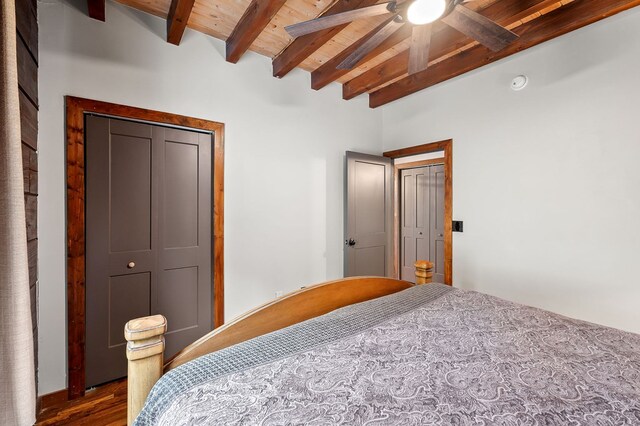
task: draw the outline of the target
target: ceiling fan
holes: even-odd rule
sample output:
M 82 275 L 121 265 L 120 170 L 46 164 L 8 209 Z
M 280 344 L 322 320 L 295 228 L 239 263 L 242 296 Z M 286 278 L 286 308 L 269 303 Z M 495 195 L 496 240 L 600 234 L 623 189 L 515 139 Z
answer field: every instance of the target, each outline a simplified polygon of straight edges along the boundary
M 465 6 L 464 4 L 474 0 L 412 0 L 408 1 L 391 1 L 322 17 L 284 27 L 291 36 L 297 37 L 351 22 L 360 19 L 383 15 L 389 15 L 388 19 L 382 24 L 381 28 L 338 65 L 337 69 L 352 69 L 368 54 L 403 25 L 408 24 L 413 25 L 410 49 L 408 70 L 410 75 L 427 69 L 429 60 L 429 49 L 431 42 L 432 24 L 439 20 L 494 51 L 499 51 L 517 39 L 518 35 Z

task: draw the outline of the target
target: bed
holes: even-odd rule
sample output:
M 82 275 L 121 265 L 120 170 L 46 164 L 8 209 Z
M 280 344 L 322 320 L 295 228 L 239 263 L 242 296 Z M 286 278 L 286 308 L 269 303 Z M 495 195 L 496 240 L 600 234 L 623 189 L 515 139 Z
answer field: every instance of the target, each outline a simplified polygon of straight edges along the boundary
M 253 311 L 197 342 L 164 366 L 165 374 L 154 384 L 164 368 L 151 349 L 161 340 L 162 318 L 148 319 L 138 330 L 142 339 L 134 339 L 136 324 L 130 325 L 128 339 L 150 356 L 130 358 L 130 391 L 140 390 L 140 395 L 129 395 L 130 421 L 137 425 L 246 424 L 383 425 L 455 424 L 460 425 L 496 424 L 503 425 L 640 425 L 640 336 L 508 302 L 488 295 L 437 284 L 414 286 L 402 281 L 380 278 L 356 278 L 336 281 L 308 288 Z

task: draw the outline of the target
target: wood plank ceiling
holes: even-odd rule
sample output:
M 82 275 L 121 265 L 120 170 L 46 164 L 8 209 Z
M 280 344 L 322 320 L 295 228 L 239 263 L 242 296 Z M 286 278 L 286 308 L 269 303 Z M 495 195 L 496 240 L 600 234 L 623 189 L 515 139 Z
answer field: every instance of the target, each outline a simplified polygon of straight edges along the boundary
M 429 67 L 425 70 L 408 76 L 408 63 L 411 29 L 409 23 L 403 26 L 364 58 L 353 70 L 340 70 L 335 67 L 367 40 L 388 19 L 388 15 L 369 18 L 299 37 L 294 39 L 284 30 L 285 26 L 315 18 L 375 4 L 379 0 L 116 0 L 124 5 L 167 19 L 167 41 L 178 46 L 186 27 L 226 41 L 226 60 L 236 64 L 248 49 L 273 59 L 273 76 L 281 78 L 297 66 L 311 73 L 311 87 L 317 91 L 335 80 L 343 85 L 343 99 L 350 99 L 365 93 L 369 93 L 369 104 L 373 108 L 383 105 L 592 23 L 639 5 L 640 0 L 473 0 L 467 6 L 518 34 L 520 38 L 503 50 L 494 52 L 441 22 L 435 22 L 429 55 Z M 104 0 L 87 0 L 89 15 L 96 19 L 105 20 Z

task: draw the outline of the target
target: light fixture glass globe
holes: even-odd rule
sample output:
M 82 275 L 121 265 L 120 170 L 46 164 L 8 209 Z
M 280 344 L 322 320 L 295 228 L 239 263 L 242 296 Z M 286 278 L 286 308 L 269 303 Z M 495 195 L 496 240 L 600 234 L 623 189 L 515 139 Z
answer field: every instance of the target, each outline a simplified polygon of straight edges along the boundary
M 434 22 L 443 15 L 446 9 L 446 0 L 416 0 L 407 8 L 407 17 L 410 22 L 416 25 L 422 25 Z

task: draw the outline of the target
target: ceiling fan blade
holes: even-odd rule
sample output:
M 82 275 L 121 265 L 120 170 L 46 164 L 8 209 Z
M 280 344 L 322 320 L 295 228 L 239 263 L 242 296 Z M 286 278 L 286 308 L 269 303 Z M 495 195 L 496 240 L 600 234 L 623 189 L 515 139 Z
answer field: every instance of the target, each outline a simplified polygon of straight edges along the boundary
M 325 29 L 330 28 L 353 21 L 358 19 L 382 15 L 391 13 L 390 6 L 393 2 L 388 2 L 343 12 L 332 15 L 324 16 L 314 19 L 287 26 L 285 29 L 292 37 L 297 37 Z
M 404 23 L 400 20 L 392 19 L 370 38 L 360 46 L 350 55 L 335 68 L 339 69 L 352 69 L 370 52 L 401 27 Z
M 464 34 L 476 40 L 493 51 L 500 51 L 520 37 L 511 31 L 501 26 L 495 22 L 466 7 L 459 4 L 453 10 L 450 14 L 440 19 L 450 26 Z
M 408 69 L 409 75 L 414 74 L 420 71 L 427 69 L 429 60 L 429 53 L 431 41 L 432 25 L 428 24 L 429 25 L 415 25 L 412 29 L 412 34 L 409 55 L 409 62 Z

